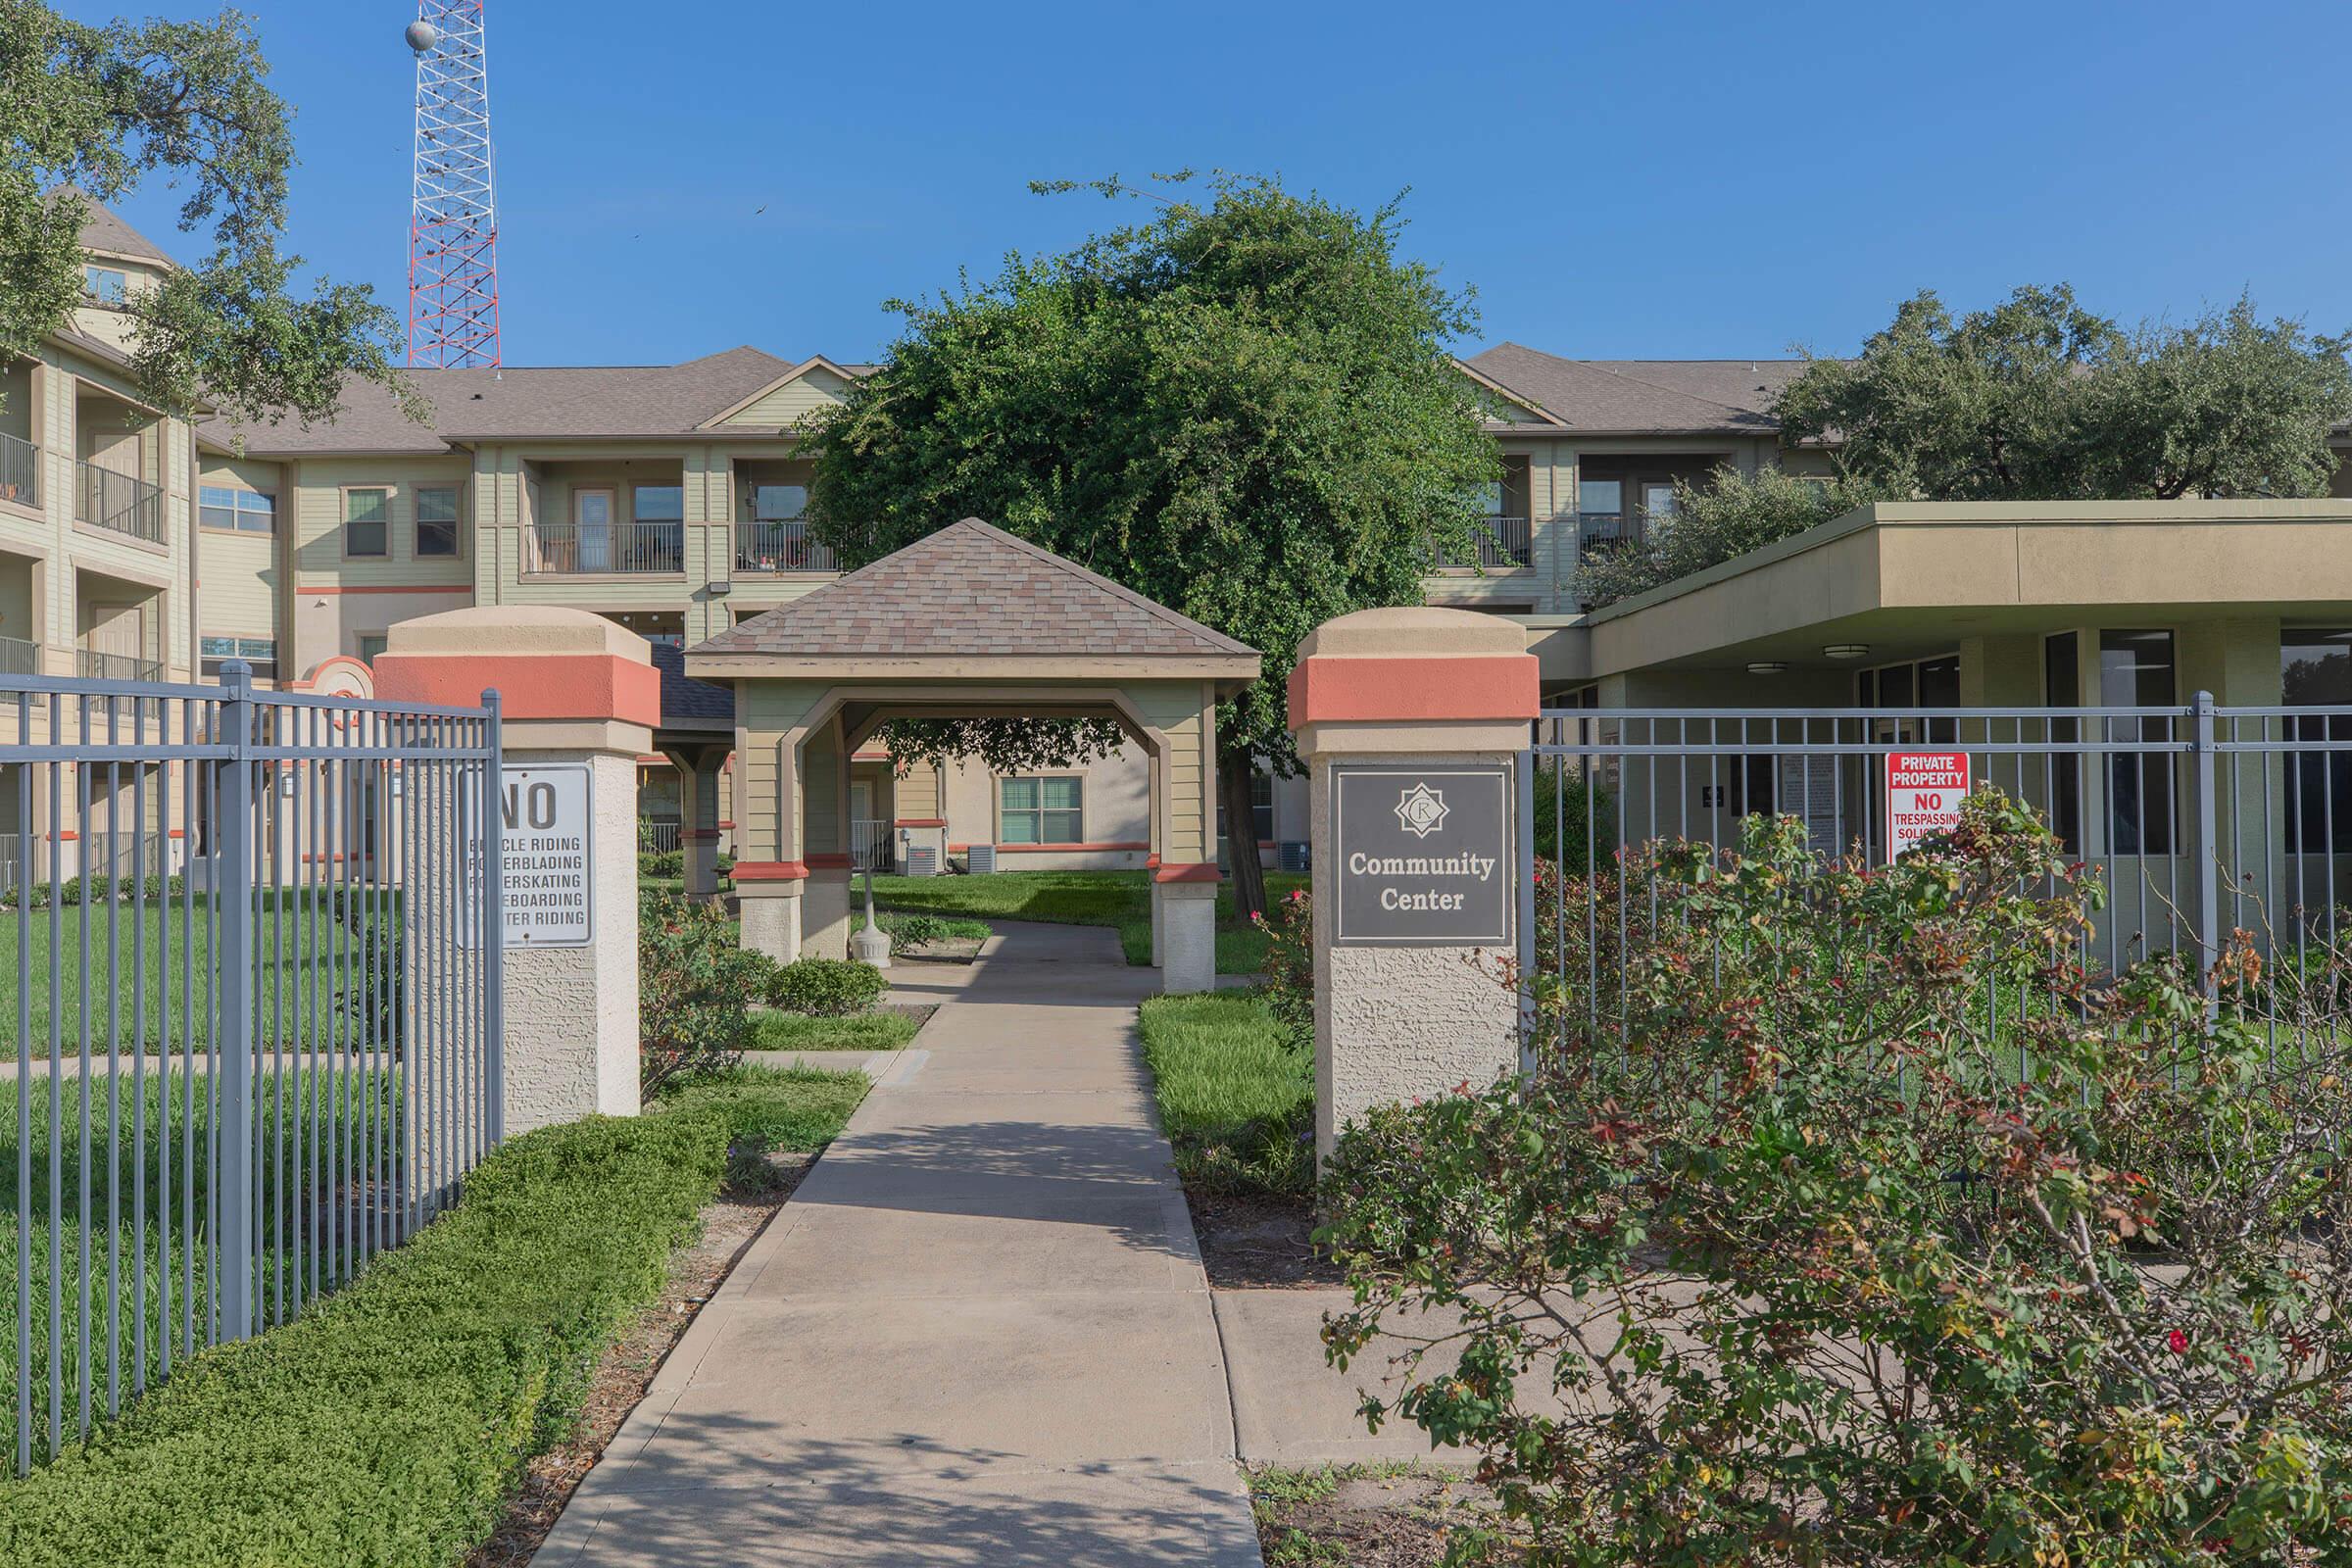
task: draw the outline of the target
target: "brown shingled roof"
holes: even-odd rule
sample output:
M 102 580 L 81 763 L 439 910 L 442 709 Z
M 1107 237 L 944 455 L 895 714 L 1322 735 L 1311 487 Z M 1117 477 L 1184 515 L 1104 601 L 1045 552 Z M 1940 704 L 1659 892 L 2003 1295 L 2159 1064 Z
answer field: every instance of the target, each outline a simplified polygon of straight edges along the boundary
M 964 518 L 786 605 L 753 617 L 691 650 L 695 655 L 766 654 L 811 657 L 905 656 L 922 657 L 1084 656 L 1255 658 L 1256 651 L 1040 547 L 974 518 Z
M 1774 398 L 1806 366 L 1803 360 L 1591 361 L 1565 359 L 1507 342 L 1465 362 L 1483 374 L 1528 398 L 1578 431 L 1628 433 L 1710 433 L 1771 435 L 1780 427 L 1771 411 Z
M 204 439 L 225 447 L 242 434 L 246 452 L 258 457 L 341 453 L 439 453 L 455 442 L 497 439 L 647 437 L 695 434 L 704 420 L 784 374 L 794 364 L 747 345 L 673 366 L 412 369 L 406 373 L 434 408 L 429 425 L 410 422 L 386 391 L 368 383 L 348 387 L 335 419 L 306 428 L 296 423 L 239 429 L 220 419 L 202 427 Z
M 84 251 L 99 251 L 172 267 L 176 265 L 161 248 L 94 198 L 81 193 L 87 216 L 78 233 L 78 244 Z

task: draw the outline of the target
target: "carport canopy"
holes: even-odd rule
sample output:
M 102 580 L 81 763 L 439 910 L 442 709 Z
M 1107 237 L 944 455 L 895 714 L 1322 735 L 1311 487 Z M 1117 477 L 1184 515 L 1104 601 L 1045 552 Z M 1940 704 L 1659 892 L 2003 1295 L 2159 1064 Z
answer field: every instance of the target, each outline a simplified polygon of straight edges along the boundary
M 788 961 L 804 953 L 846 957 L 852 839 L 849 772 L 852 756 L 887 722 L 902 717 L 1088 717 L 1114 720 L 1148 757 L 1155 959 L 1167 989 L 1205 989 L 1214 982 L 1215 707 L 1259 675 L 1258 652 L 1044 549 L 968 517 L 687 651 L 685 673 L 735 688 L 737 882 L 746 943 Z

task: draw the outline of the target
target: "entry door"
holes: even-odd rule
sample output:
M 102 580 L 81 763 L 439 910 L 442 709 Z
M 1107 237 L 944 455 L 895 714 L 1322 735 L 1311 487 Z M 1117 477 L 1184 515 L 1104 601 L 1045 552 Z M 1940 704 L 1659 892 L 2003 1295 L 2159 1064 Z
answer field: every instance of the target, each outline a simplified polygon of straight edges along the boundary
M 592 488 L 573 491 L 576 564 L 573 569 L 581 571 L 607 571 L 611 569 L 614 491 L 609 488 Z
M 133 662 L 145 659 L 145 641 L 143 631 L 143 606 L 131 605 L 92 605 L 89 610 L 89 628 L 84 637 L 84 648 L 91 653 Z M 124 678 L 131 672 L 127 666 L 115 665 L 102 670 L 107 678 Z

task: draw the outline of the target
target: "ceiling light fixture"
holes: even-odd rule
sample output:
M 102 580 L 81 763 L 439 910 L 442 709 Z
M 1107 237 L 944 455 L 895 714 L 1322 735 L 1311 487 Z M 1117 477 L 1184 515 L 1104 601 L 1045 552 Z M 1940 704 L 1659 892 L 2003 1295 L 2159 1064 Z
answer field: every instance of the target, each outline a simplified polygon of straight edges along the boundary
M 1760 661 L 1747 662 L 1746 667 L 1748 673 L 1759 675 L 1776 675 L 1787 672 L 1788 666 L 1787 662 L 1776 661 Z
M 1821 652 L 1829 659 L 1844 661 L 1861 659 L 1869 655 L 1871 645 L 1860 643 L 1826 645 Z

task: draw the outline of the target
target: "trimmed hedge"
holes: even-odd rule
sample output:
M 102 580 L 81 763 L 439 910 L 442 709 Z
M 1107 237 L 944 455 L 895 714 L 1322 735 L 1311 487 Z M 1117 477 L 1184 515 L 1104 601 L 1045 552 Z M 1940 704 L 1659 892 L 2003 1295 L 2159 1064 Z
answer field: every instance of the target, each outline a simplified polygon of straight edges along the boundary
M 791 1012 L 819 1016 L 841 1016 L 869 1011 L 889 988 L 889 979 L 877 968 L 856 960 L 808 957 L 775 968 L 769 979 L 766 999 L 770 1005 Z
M 522 1135 L 492 1154 L 468 1181 L 462 1202 L 405 1247 L 380 1256 L 365 1277 L 293 1323 L 191 1360 L 112 1428 L 29 1478 L 0 1485 L 0 1561 L 21 1567 L 269 1568 L 457 1564 L 490 1532 L 523 1463 L 566 1431 L 603 1350 L 632 1313 L 659 1296 L 671 1249 L 689 1237 L 721 1177 L 729 1127 L 717 1111 L 684 1110 L 635 1119 L 595 1118 Z

